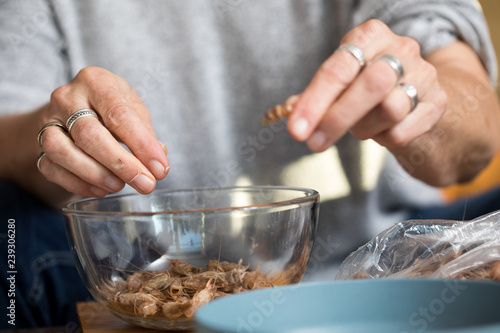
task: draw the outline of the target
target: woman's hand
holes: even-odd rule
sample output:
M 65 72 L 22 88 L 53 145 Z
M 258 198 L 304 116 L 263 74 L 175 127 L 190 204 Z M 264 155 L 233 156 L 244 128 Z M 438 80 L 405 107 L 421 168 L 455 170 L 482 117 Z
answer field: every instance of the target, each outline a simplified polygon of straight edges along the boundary
M 371 139 L 388 148 L 406 171 L 414 177 L 434 186 L 444 186 L 473 179 L 487 164 L 499 149 L 500 110 L 497 95 L 479 58 L 470 46 L 460 41 L 456 41 L 440 48 L 422 58 L 418 43 L 413 39 L 396 35 L 382 21 L 370 20 L 356 27 L 345 36 L 338 51 L 325 61 L 304 91 L 299 95 L 288 99 L 285 110 L 293 109 L 289 118 L 288 128 L 291 136 L 300 141 L 306 141 L 312 151 L 324 151 L 349 131 L 359 139 Z M 412 85 L 418 96 L 402 88 Z M 386 55 L 396 57 L 396 62 L 384 60 Z M 404 74 L 398 76 L 398 67 L 403 70 Z M 362 66 L 362 57 L 363 53 L 366 65 Z
M 39 129 L 49 122 L 56 122 L 66 128 L 66 122 L 77 110 L 88 109 L 94 110 L 99 117 L 89 116 L 80 117 L 72 124 L 69 134 L 60 126 L 48 126 L 39 137 L 44 154 L 38 161 L 39 170 L 48 180 L 57 184 L 70 192 L 84 196 L 101 197 L 110 192 L 116 192 L 122 189 L 126 183 L 142 194 L 150 193 L 155 187 L 155 183 L 167 175 L 169 168 L 166 147 L 156 139 L 151 123 L 150 115 L 140 98 L 125 80 L 101 68 L 95 67 L 87 67 L 79 72 L 77 76 L 68 84 L 57 88 L 52 94 L 50 103 L 41 110 Z M 124 143 L 130 150 L 125 149 L 120 143 Z
M 383 23 L 377 20 L 370 20 L 353 29 L 342 39 L 341 46 L 351 44 L 363 51 L 365 65 L 345 48 L 341 48 L 323 63 L 308 86 L 298 98 L 291 99 L 286 103 L 294 103 L 293 111 L 289 119 L 288 128 L 291 135 L 299 141 L 306 141 L 312 151 L 324 151 L 349 131 L 359 139 L 372 139 L 386 147 L 403 147 L 428 131 L 436 125 L 446 110 L 447 96 L 445 92 L 440 86 L 435 68 L 421 57 L 418 43 L 413 39 L 396 35 Z M 384 61 L 381 57 L 387 55 L 398 58 L 405 73 L 400 77 L 389 61 Z M 412 111 L 412 99 L 403 88 L 404 83 L 414 87 L 418 93 L 418 101 Z

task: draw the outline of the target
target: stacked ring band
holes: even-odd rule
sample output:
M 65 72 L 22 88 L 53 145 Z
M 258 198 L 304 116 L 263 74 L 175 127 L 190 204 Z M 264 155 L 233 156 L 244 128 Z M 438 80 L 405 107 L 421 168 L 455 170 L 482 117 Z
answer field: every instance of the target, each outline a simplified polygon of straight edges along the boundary
M 337 51 L 344 50 L 351 54 L 359 63 L 361 68 L 363 68 L 365 64 L 365 57 L 364 53 L 360 48 L 355 45 L 351 44 L 342 44 L 337 50 Z
M 97 113 L 94 111 L 90 109 L 82 109 L 73 113 L 68 119 L 66 123 L 66 127 L 69 134 L 70 132 L 72 127 L 77 120 L 83 117 L 91 116 L 97 118 L 98 118 Z
M 412 85 L 408 84 L 402 84 L 400 87 L 407 95 L 410 98 L 411 106 L 410 112 L 414 110 L 419 102 L 418 97 L 417 89 Z
M 43 134 L 49 127 L 56 126 L 62 128 L 66 133 L 66 129 L 63 124 L 57 121 L 53 121 L 44 125 L 38 133 L 37 136 L 37 140 L 41 148 L 42 146 L 42 138 Z
M 45 152 L 42 151 L 39 155 L 37 159 L 37 163 L 36 164 L 39 171 L 41 172 L 40 169 L 40 164 L 42 160 L 46 155 L 45 156 Z
M 385 54 L 376 59 L 377 60 L 381 60 L 385 62 L 391 66 L 394 70 L 395 71 L 398 78 L 397 84 L 400 84 L 403 76 L 404 74 L 404 70 L 401 61 L 397 58 L 391 55 Z

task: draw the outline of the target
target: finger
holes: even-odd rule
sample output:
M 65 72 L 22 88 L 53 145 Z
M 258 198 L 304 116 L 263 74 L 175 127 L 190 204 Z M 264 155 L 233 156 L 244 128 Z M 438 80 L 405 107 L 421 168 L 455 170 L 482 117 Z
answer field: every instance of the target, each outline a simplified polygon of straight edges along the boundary
M 91 117 L 84 117 L 75 122 L 71 131 L 71 135 L 76 145 L 87 154 L 97 161 L 139 192 L 145 194 L 152 192 L 156 183 L 155 178 L 147 168 L 134 155 L 129 153 L 125 148 L 116 141 L 108 130 L 100 123 L 98 119 Z M 164 150 L 160 147 L 162 152 Z M 162 170 L 166 170 L 161 167 Z
M 437 89 L 433 92 L 429 92 L 429 96 L 423 98 L 424 101 L 419 103 L 415 109 L 401 122 L 392 127 L 388 130 L 381 133 L 373 137 L 374 140 L 380 144 L 389 148 L 404 147 L 417 138 L 432 129 L 442 117 L 446 109 L 447 99 L 446 93 L 442 90 Z M 433 102 L 425 101 L 426 99 Z
M 162 146 L 156 138 L 149 121 L 143 122 L 144 117 L 149 118 L 149 114 L 144 106 L 141 106 L 137 103 L 130 103 L 125 99 L 116 90 L 116 94 L 110 94 L 103 98 L 100 95 L 98 99 L 93 93 L 89 97 L 89 102 L 98 110 L 106 127 L 124 143 L 131 151 L 149 170 L 157 179 L 163 179 L 168 172 L 169 163 Z M 128 93 L 135 94 L 133 91 Z
M 409 114 L 411 107 L 411 101 L 403 90 L 399 87 L 392 90 L 390 94 L 377 106 L 352 127 L 350 131 L 355 137 L 361 140 L 368 139 L 385 131 L 400 122 Z
M 86 100 L 91 105 L 84 106 L 95 110 L 101 117 L 104 124 L 112 134 L 119 138 L 154 176 L 157 180 L 164 178 L 168 172 L 169 163 L 162 146 L 157 140 L 152 127 L 149 112 L 133 89 L 128 84 L 125 80 L 103 69 L 90 67 L 81 71 L 74 80 L 83 92 Z M 73 103 L 72 108 L 70 114 L 76 110 Z M 135 165 L 127 166 L 124 168 L 130 168 Z
M 401 83 L 377 106 L 362 119 L 351 128 L 351 133 L 359 139 L 367 139 L 387 130 L 404 119 L 418 104 L 419 99 L 427 100 L 432 100 L 433 96 L 441 90 L 437 82 L 437 75 L 435 69 L 427 62 L 422 59 L 415 61 L 410 59 L 409 72 L 405 76 L 406 82 L 411 82 L 412 84 Z M 414 97 L 414 91 L 418 94 Z
M 166 146 L 161 142 L 160 143 L 160 144 L 163 150 L 165 155 L 168 155 L 168 150 Z
M 297 95 L 293 95 L 288 98 L 285 102 L 285 107 L 289 107 L 294 108 L 299 99 L 301 95 L 299 94 Z
M 297 102 L 288 122 L 288 128 L 291 135 L 294 139 L 301 141 L 306 140 L 322 118 L 326 109 L 354 79 L 360 70 L 360 66 L 357 60 L 348 53 L 344 51 L 335 53 L 323 63 L 314 77 Z
M 124 182 L 101 164 L 92 158 L 75 145 L 65 132 L 56 129 L 50 131 L 46 130 L 45 139 L 42 144 L 43 149 L 52 162 L 58 165 L 84 180 L 85 182 L 100 188 L 108 192 L 117 192 L 124 188 Z
M 48 156 L 46 156 L 39 162 L 39 169 L 42 174 L 47 180 L 60 186 L 72 193 L 88 197 L 103 197 L 108 194 L 106 191 L 100 188 L 86 182 L 82 179 L 64 168 L 52 162 Z
M 336 52 L 323 63 L 308 86 L 307 86 L 298 102 L 289 120 L 288 125 L 289 132 L 296 140 L 303 141 L 309 138 L 331 105 L 353 81 L 356 77 L 360 69 L 360 63 L 348 52 L 347 51 Z M 387 26 L 378 20 L 369 20 L 354 29 L 346 35 L 341 44 L 351 43 L 357 46 L 364 51 L 366 62 L 377 56 L 377 50 L 386 49 L 390 44 L 392 34 Z
M 367 115 L 369 111 L 379 104 L 390 92 L 396 85 L 399 79 L 397 74 L 392 67 L 385 62 L 380 60 L 374 62 L 364 70 L 352 84 L 328 110 L 318 127 L 307 142 L 310 149 L 314 151 L 322 151 L 328 148 L 331 144 L 339 139 L 360 120 Z

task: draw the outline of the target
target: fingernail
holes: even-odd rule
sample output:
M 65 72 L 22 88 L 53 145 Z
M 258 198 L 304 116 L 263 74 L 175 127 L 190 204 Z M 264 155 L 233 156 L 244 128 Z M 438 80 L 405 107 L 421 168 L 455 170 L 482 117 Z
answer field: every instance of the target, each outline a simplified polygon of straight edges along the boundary
M 124 184 L 121 179 L 113 175 L 108 175 L 110 176 L 107 176 L 103 184 L 114 192 L 118 192 L 119 191 L 123 188 Z
M 150 170 L 157 179 L 160 179 L 164 177 L 167 173 L 168 172 L 166 167 L 163 166 L 163 164 L 156 160 L 152 160 L 149 164 L 149 168 Z
M 140 173 L 136 178 L 131 181 L 135 186 L 134 187 L 138 188 L 140 192 L 144 193 L 148 193 L 152 191 L 154 187 L 155 182 L 150 178 L 144 174 Z
M 106 191 L 100 188 L 95 186 L 91 186 L 90 189 L 91 192 L 97 197 L 104 197 L 107 193 Z
M 307 143 L 310 149 L 314 150 L 318 150 L 322 149 L 322 148 L 326 142 L 327 138 L 324 132 L 320 130 L 317 130 L 317 131 L 313 133 L 309 140 L 308 139 Z
M 308 128 L 309 125 L 307 120 L 304 118 L 300 118 L 295 120 L 292 126 L 292 131 L 295 135 L 301 139 L 305 140 L 307 134 Z
M 169 166 L 164 170 L 166 170 L 166 174 L 168 174 L 170 169 L 170 166 Z
M 168 154 L 168 150 L 166 146 L 161 142 L 159 142 L 163 149 L 166 156 Z
M 287 99 L 285 103 L 286 105 L 291 107 L 294 104 L 298 101 L 299 96 L 297 95 L 293 95 L 291 96 Z

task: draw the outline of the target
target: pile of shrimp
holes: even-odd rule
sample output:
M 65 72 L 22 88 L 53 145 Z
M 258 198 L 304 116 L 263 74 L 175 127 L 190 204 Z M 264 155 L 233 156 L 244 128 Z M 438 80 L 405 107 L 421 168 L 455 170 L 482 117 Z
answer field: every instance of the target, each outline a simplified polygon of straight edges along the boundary
M 442 267 L 459 258 L 475 247 L 475 244 L 469 248 L 462 249 L 457 251 L 450 249 L 446 251 L 444 250 L 438 255 L 433 255 L 425 259 L 418 258 L 414 260 L 411 266 L 399 272 L 394 273 L 389 277 L 396 278 L 394 277 L 423 278 L 432 277 L 432 275 Z M 485 262 L 481 264 L 476 261 L 472 267 L 463 266 L 463 268 L 452 274 L 446 275 L 446 278 L 468 280 L 485 280 L 500 281 L 500 260 L 495 260 L 489 261 L 487 256 L 484 258 Z M 354 274 L 352 279 L 369 279 L 370 275 L 367 273 L 362 271 Z
M 500 281 L 500 261 L 494 261 L 466 272 L 462 272 L 455 275 L 451 278 L 460 279 L 484 280 Z
M 240 263 L 232 263 L 224 261 L 210 260 L 205 268 L 199 268 L 178 260 L 171 260 L 169 270 L 159 271 L 140 271 L 128 276 L 127 280 L 116 281 L 110 289 L 110 304 L 112 308 L 123 313 L 148 318 L 165 318 L 169 320 L 186 318 L 191 319 L 198 308 L 216 298 L 230 294 L 284 284 L 289 282 L 278 277 L 269 278 L 257 269 L 252 271 Z

